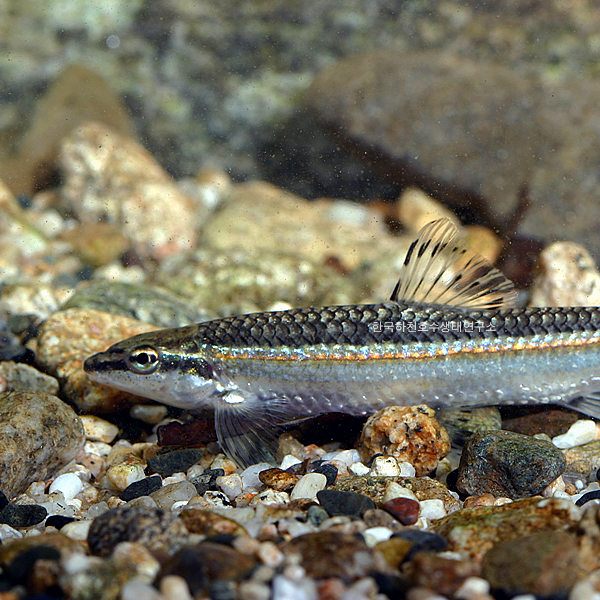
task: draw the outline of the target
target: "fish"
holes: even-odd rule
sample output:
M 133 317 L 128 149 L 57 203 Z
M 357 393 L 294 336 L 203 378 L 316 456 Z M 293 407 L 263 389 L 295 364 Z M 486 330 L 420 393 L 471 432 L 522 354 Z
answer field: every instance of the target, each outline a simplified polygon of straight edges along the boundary
M 434 407 L 464 408 L 506 404 L 565 405 L 596 418 L 600 417 L 600 353 L 600 309 L 596 307 L 522 308 L 515 306 L 517 295 L 513 284 L 486 259 L 467 246 L 450 220 L 441 218 L 424 226 L 410 246 L 389 301 L 379 303 L 300 308 L 228 317 L 192 325 L 140 334 L 115 344 L 85 361 L 83 370 L 96 382 L 195 413 L 213 410 L 218 441 L 225 454 L 243 467 L 263 461 L 273 462 L 279 427 L 331 412 L 367 416 L 387 406 L 425 404 Z

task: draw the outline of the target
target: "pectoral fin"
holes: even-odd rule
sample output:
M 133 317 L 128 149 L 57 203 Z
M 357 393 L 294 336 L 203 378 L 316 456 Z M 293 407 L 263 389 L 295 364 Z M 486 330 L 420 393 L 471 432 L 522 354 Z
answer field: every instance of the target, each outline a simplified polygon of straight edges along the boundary
M 277 465 L 276 457 L 278 445 L 278 438 L 282 425 L 297 420 L 298 415 L 290 411 L 289 405 L 285 400 L 274 397 L 263 397 L 248 391 L 235 390 L 224 394 L 219 400 L 215 409 L 215 422 L 217 437 L 220 445 L 225 454 L 241 466 L 246 467 L 259 462 L 266 462 Z

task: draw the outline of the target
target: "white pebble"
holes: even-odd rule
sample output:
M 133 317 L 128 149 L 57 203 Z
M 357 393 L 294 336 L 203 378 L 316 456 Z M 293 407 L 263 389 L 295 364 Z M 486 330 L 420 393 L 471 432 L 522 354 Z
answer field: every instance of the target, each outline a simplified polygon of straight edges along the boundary
M 136 578 L 133 578 L 126 582 L 121 589 L 121 600 L 164 600 L 163 597 L 155 587 Z
M 596 437 L 596 426 L 595 422 L 587 419 L 581 419 L 572 424 L 568 431 L 564 434 L 555 437 L 551 440 L 555 446 L 561 449 L 569 448 L 585 444 L 593 441 Z
M 367 474 L 371 470 L 363 463 L 359 461 L 354 463 L 350 465 L 349 470 L 352 474 L 359 476 L 362 476 Z
M 97 442 L 90 441 L 86 441 L 83 448 L 84 452 L 97 455 L 97 456 L 104 457 L 108 455 L 112 451 L 112 447 L 108 444 L 104 442 L 95 441 Z
M 374 476 L 400 476 L 400 468 L 396 459 L 391 456 L 378 456 L 373 461 L 370 474 Z
M 393 499 L 400 497 L 405 498 L 409 498 L 414 500 L 418 500 L 415 494 L 409 489 L 405 487 L 394 481 L 392 481 L 387 484 L 382 502 L 386 502 Z
M 6 524 L 0 524 L 0 538 L 3 542 L 12 539 L 19 539 L 23 537 L 23 534 Z
M 354 463 L 361 461 L 358 451 L 355 449 L 349 449 L 351 450 L 346 450 L 331 452 L 326 453 L 322 458 L 326 463 L 333 460 L 345 463 L 346 467 L 348 467 Z
M 444 517 L 447 513 L 443 501 L 440 499 L 430 499 L 426 500 L 420 500 L 420 516 L 427 519 L 431 520 L 438 519 Z
M 290 467 L 299 464 L 301 464 L 302 461 L 301 461 L 296 457 L 290 454 L 286 454 L 283 458 L 281 462 L 280 467 L 282 470 L 286 470 Z
M 234 474 L 217 477 L 216 482 L 217 487 L 231 500 L 234 499 L 242 493 L 242 488 L 243 484 L 241 476 L 235 472 Z
M 472 576 L 467 578 L 459 588 L 453 595 L 459 600 L 479 600 L 482 596 L 490 594 L 490 585 L 488 581 L 479 577 Z
M 131 417 L 153 425 L 162 421 L 166 416 L 168 409 L 166 406 L 155 404 L 157 405 L 147 405 L 137 404 L 131 407 L 130 412 Z
M 99 442 L 110 443 L 115 439 L 120 429 L 115 425 L 105 420 L 93 415 L 82 415 L 80 418 L 84 427 L 86 439 L 95 442 Z
M 281 550 L 272 542 L 267 541 L 262 543 L 258 549 L 257 554 L 258 557 L 264 565 L 275 568 L 282 564 L 285 557 Z
M 248 581 L 244 581 L 239 584 L 239 592 L 238 597 L 247 600 L 268 600 L 272 597 L 270 587 L 259 581 L 250 580 Z
M 165 600 L 193 600 L 186 580 L 179 576 L 175 575 L 167 575 L 160 580 L 160 591 Z
M 325 474 L 312 472 L 305 475 L 297 482 L 292 491 L 290 497 L 291 500 L 300 499 L 311 499 L 316 498 L 316 493 L 326 488 L 327 480 Z
M 290 499 L 290 495 L 285 492 L 278 492 L 270 488 L 266 490 L 255 495 L 250 502 L 250 506 L 254 506 L 262 504 L 285 504 L 289 503 Z
M 241 474 L 243 489 L 246 492 L 255 492 L 263 487 L 263 483 L 258 478 L 259 473 L 273 467 L 268 463 L 264 462 L 262 463 L 258 463 L 245 469 Z
M 399 463 L 400 471 L 400 476 L 403 477 L 414 477 L 416 476 L 416 472 L 415 468 L 411 463 L 407 462 L 401 462 Z
M 273 578 L 272 585 L 272 598 L 279 600 L 317 600 L 318 596 L 316 584 L 314 580 L 306 578 L 298 579 L 291 579 L 283 575 L 278 575 Z
M 93 519 L 99 516 L 109 510 L 107 503 L 104 500 L 93 505 L 88 509 L 87 514 L 88 518 Z
M 78 521 L 75 521 L 68 523 L 61 528 L 61 534 L 65 535 L 73 540 L 84 541 L 87 539 L 88 534 L 92 521 L 93 520 L 82 520 Z
M 388 540 L 391 536 L 393 532 L 387 527 L 379 526 L 377 527 L 373 527 L 366 529 L 363 533 L 364 538 L 366 543 L 369 547 L 374 547 L 377 543 Z
M 53 492 L 60 491 L 67 502 L 71 500 L 79 493 L 83 490 L 83 484 L 80 478 L 75 473 L 66 473 L 57 477 L 52 483 L 49 488 L 49 493 L 52 494 Z
M 126 463 L 122 463 L 110 467 L 106 473 L 107 480 L 113 487 L 120 491 L 122 491 L 127 488 L 130 484 L 145 478 L 145 469 L 144 465 L 137 463 L 130 464 Z

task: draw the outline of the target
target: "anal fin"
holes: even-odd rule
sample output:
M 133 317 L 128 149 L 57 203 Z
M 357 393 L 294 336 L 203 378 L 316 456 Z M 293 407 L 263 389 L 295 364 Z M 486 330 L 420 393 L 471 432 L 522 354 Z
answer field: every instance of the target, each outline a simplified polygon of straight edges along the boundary
M 595 419 L 600 420 L 600 394 L 596 395 L 592 394 L 590 396 L 577 398 L 564 404 L 565 407 L 572 409 Z

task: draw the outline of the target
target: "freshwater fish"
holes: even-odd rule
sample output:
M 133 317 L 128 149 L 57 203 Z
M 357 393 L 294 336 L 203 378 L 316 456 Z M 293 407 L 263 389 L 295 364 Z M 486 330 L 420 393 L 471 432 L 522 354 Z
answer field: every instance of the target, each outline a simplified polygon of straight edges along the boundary
M 366 416 L 388 405 L 428 404 L 433 407 L 466 407 L 513 404 L 561 404 L 600 418 L 600 413 L 600 349 L 600 308 L 514 308 L 516 293 L 513 284 L 488 261 L 468 248 L 449 219 L 440 219 L 425 226 L 410 247 L 389 302 L 309 308 L 249 314 L 137 335 L 85 360 L 84 369 L 93 381 L 193 412 L 213 410 L 218 441 L 227 455 L 243 466 L 266 460 L 272 463 L 278 426 L 332 411 Z

